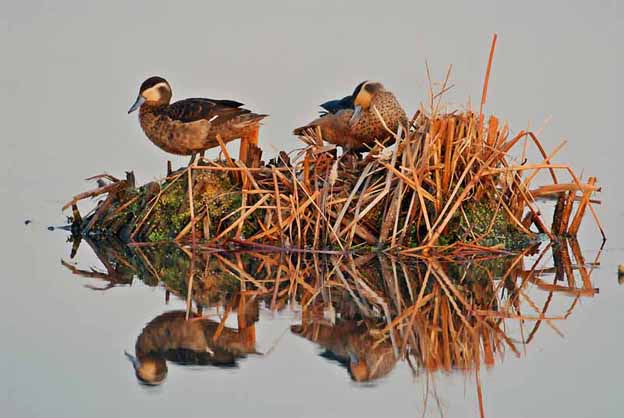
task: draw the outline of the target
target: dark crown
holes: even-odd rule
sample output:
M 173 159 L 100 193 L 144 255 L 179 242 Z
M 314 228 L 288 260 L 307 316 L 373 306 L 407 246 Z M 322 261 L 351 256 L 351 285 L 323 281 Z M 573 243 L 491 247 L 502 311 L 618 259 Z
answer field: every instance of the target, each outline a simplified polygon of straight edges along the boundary
M 142 84 L 140 88 L 140 93 L 141 93 L 150 88 L 158 84 L 163 82 L 168 84 L 166 80 L 163 78 L 158 76 L 154 76 L 145 80 Z
M 354 98 L 358 97 L 357 96 L 360 92 L 364 84 L 367 83 L 367 80 L 364 81 L 358 84 L 353 92 L 352 97 Z

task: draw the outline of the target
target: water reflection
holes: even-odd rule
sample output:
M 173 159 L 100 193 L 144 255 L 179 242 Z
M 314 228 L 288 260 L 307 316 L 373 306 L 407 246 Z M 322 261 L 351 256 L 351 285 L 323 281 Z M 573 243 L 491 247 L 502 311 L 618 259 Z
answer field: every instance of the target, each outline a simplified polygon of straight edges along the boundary
M 187 319 L 186 311 L 172 311 L 161 314 L 148 323 L 137 338 L 134 355 L 126 353 L 134 367 L 137 379 L 142 383 L 153 385 L 162 383 L 167 373 L 167 361 L 183 365 L 193 365 L 225 367 L 237 367 L 237 360 L 249 354 L 256 354 L 255 345 L 255 322 L 258 317 L 258 303 L 253 301 L 244 307 L 240 306 L 238 317 L 238 329 L 233 329 L 197 314 L 193 314 Z M 243 298 L 238 298 L 244 306 Z
M 375 321 L 363 319 L 337 319 L 333 324 L 323 319 L 316 319 L 306 316 L 301 324 L 292 326 L 291 331 L 319 345 L 324 350 L 320 355 L 330 361 L 335 361 L 348 370 L 350 377 L 354 380 L 360 382 L 372 381 L 385 376 L 391 372 L 398 360 L 391 344 L 388 340 L 380 340 L 374 336 L 383 326 Z
M 326 359 L 342 366 L 354 382 L 371 382 L 386 376 L 403 360 L 417 376 L 438 371 L 470 373 L 476 380 L 481 403 L 480 366 L 493 366 L 506 351 L 519 356 L 543 326 L 560 333 L 557 323 L 568 318 L 581 298 L 594 296 L 599 290 L 592 286 L 591 275 L 599 261 L 586 262 L 577 241 L 564 241 L 520 253 L 485 257 L 477 254 L 460 259 L 430 258 L 396 259 L 379 254 L 353 255 L 292 254 L 253 252 L 226 253 L 204 248 L 192 250 L 175 245 L 129 247 L 115 241 L 87 241 L 105 267 L 105 271 L 78 269 L 72 262 L 62 262 L 75 274 L 100 280 L 104 284 L 91 288 L 99 290 L 130 284 L 137 278 L 150 286 L 163 287 L 166 301 L 173 295 L 186 301 L 186 310 L 166 312 L 151 320 L 138 335 L 134 354 L 128 353 L 138 380 L 151 385 L 163 383 L 167 374 L 167 362 L 189 365 L 233 367 L 241 357 L 257 353 L 255 323 L 260 319 L 259 310 L 280 311 L 287 308 L 296 310 L 300 320 L 291 326 L 291 332 L 317 345 Z

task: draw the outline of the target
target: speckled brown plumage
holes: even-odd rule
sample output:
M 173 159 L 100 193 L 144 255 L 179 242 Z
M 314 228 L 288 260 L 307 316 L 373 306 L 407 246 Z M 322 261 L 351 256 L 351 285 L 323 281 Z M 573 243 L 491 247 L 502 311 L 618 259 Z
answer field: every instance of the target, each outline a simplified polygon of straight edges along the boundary
M 157 146 L 167 152 L 180 155 L 190 155 L 195 152 L 200 152 L 219 145 L 216 137 L 218 133 L 224 143 L 252 134 L 258 127 L 258 122 L 266 116 L 252 113 L 245 109 L 240 109 L 232 115 L 228 114 L 232 108 L 220 109 L 215 109 L 206 116 L 193 120 L 184 121 L 173 117 L 170 112 L 170 107 L 176 105 L 187 107 L 193 105 L 186 100 L 169 106 L 151 106 L 146 103 L 141 107 L 139 117 L 141 126 L 148 138 Z M 226 117 L 221 116 L 220 112 L 224 112 Z M 218 118 L 212 121 L 211 117 Z
M 135 349 L 136 357 L 130 356 L 138 379 L 147 384 L 159 384 L 165 379 L 167 372 L 166 361 L 170 361 L 185 364 L 209 365 L 225 367 L 235 366 L 236 361 L 247 354 L 256 353 L 255 346 L 255 331 L 252 325 L 244 329 L 237 330 L 226 327 L 220 328 L 219 323 L 199 316 L 193 316 L 190 320 L 186 320 L 186 311 L 172 311 L 160 315 L 148 323 L 137 338 Z
M 407 126 L 407 117 L 404 110 L 398 102 L 393 93 L 385 89 L 381 83 L 367 82 L 362 83 L 361 90 L 356 89 L 354 99 L 357 105 L 357 99 L 360 94 L 368 95 L 370 99 L 366 103 L 355 121 L 351 121 L 355 109 L 341 109 L 334 113 L 329 113 L 313 121 L 307 125 L 294 130 L 294 135 L 302 135 L 308 129 L 320 128 L 324 140 L 343 147 L 349 150 L 364 151 L 374 144 L 376 140 L 390 144 L 393 140 L 374 110 L 376 108 L 390 130 L 397 132 L 398 126 Z
M 213 338 L 220 324 L 207 318 L 193 317 L 190 321 L 186 319 L 186 313 L 182 311 L 172 311 L 159 315 L 147 324 L 137 339 L 135 348 L 137 357 L 141 358 L 156 353 L 165 353 L 173 350 L 184 349 L 199 352 L 213 351 L 213 358 L 216 353 L 226 356 L 221 351 L 229 353 L 232 358 L 249 353 L 255 353 L 254 341 L 246 341 L 246 335 L 236 330 L 226 327 L 222 328 L 217 339 Z
M 139 116 L 141 126 L 149 140 L 166 152 L 179 155 L 191 155 L 219 145 L 217 135 L 226 143 L 235 139 L 252 136 L 256 133 L 260 122 L 266 115 L 252 113 L 250 110 L 242 108 L 242 103 L 231 100 L 220 100 L 200 98 L 185 99 L 171 104 L 171 89 L 167 81 L 159 77 L 152 77 L 144 82 L 141 87 L 137 101 L 140 105 Z
M 309 318 L 304 318 L 301 325 L 294 325 L 290 327 L 292 332 L 318 344 L 326 350 L 325 357 L 331 358 L 338 361 L 349 369 L 352 378 L 357 381 L 372 381 L 388 375 L 396 365 L 397 359 L 394 354 L 391 342 L 387 339 L 381 342 L 371 335 L 368 325 L 364 321 L 344 320 L 338 319 L 333 326 L 326 323 Z

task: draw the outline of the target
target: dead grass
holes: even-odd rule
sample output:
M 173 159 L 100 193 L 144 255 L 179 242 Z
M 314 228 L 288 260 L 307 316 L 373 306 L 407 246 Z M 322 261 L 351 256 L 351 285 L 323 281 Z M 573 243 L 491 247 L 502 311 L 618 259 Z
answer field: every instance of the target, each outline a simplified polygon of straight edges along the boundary
M 192 252 L 180 246 L 177 254 L 184 260 L 173 262 L 175 252 L 168 248 L 139 245 L 132 247 L 133 258 L 108 244 L 93 246 L 108 272 L 92 270 L 82 271 L 70 263 L 63 262 L 73 273 L 107 283 L 101 290 L 131 282 L 134 276 L 152 285 L 161 284 L 167 291 L 167 301 L 171 292 L 186 301 L 188 317 L 218 312 L 223 326 L 229 313 L 239 309 L 240 297 L 263 304 L 270 311 L 293 309 L 300 313 L 302 322 L 296 333 L 329 349 L 350 350 L 367 361 L 352 378 L 359 380 L 374 380 L 389 374 L 398 362 L 405 361 L 412 368 L 415 376 L 432 376 L 436 372 L 474 374 L 479 396 L 483 396 L 478 374 L 482 367 L 493 367 L 506 353 L 520 357 L 543 325 L 562 336 L 561 323 L 569 318 L 580 299 L 595 296 L 598 292 L 591 282 L 592 270 L 599 265 L 598 257 L 591 263 L 586 262 L 576 240 L 565 240 L 556 245 L 548 244 L 538 253 L 534 247 L 512 256 L 467 256 L 460 262 L 451 257 L 423 257 L 397 258 L 376 254 L 357 256 L 339 254 L 279 253 L 273 251 L 231 252 L 199 246 Z
M 495 43 L 494 39 L 488 63 L 479 113 L 469 110 L 441 113 L 443 95 L 449 88 L 450 68 L 438 92 L 431 83 L 428 105 L 418 110 L 402 134 L 393 133 L 397 143 L 390 148 L 377 143 L 363 159 L 337 158 L 335 146 L 324 144 L 320 131 L 301 136 L 306 146 L 292 153 L 292 162 L 286 153 L 281 152 L 274 167 L 260 163 L 261 150 L 254 150 L 255 159 L 245 163 L 233 160 L 224 148 L 224 161 L 207 161 L 172 174 L 165 180 L 162 190 L 149 202 L 145 202 L 137 219 L 132 219 L 131 240 L 145 240 L 143 227 L 167 189 L 176 182 L 185 182 L 188 193 L 186 206 L 191 218 L 174 236 L 179 243 L 190 240 L 223 247 L 236 240 L 237 246 L 251 248 L 260 244 L 286 249 L 345 250 L 372 247 L 406 255 L 452 252 L 458 256 L 479 251 L 500 251 L 501 245 L 482 245 L 484 237 L 491 233 L 496 218 L 503 216 L 508 224 L 527 237 L 541 232 L 554 239 L 558 236 L 576 236 L 587 209 L 604 238 L 604 233 L 594 209 L 598 201 L 591 197 L 600 190 L 593 176 L 583 183 L 569 165 L 553 162 L 563 143 L 548 154 L 534 132 L 522 130 L 513 136 L 508 125 L 492 115 L 485 121 L 484 109 Z M 126 208 L 134 195 L 126 193 L 131 183 L 107 176 L 111 183 L 97 189 L 79 194 L 63 207 L 74 207 L 74 219 L 81 220 L 80 229 L 88 231 L 95 226 L 105 230 L 113 216 Z M 197 205 L 193 192 L 199 177 L 206 174 L 227 174 L 241 194 L 241 205 L 220 220 L 211 219 L 209 211 Z M 479 233 L 471 231 L 459 242 L 449 243 L 445 237 L 458 218 L 464 217 L 470 203 L 476 201 L 490 209 L 491 224 Z M 76 206 L 78 201 L 103 195 L 108 196 L 91 215 L 82 220 Z M 536 201 L 538 199 L 558 199 L 554 219 L 545 219 Z M 533 146 L 540 156 L 542 161 L 517 160 L 513 155 L 527 155 L 527 148 Z M 535 184 L 541 172 L 549 173 L 550 183 Z M 213 191 L 204 200 L 230 191 Z

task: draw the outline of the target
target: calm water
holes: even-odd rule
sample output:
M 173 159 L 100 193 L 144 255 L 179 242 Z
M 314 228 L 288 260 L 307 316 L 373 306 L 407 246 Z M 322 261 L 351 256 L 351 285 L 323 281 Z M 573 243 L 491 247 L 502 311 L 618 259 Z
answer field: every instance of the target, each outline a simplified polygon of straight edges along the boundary
M 119 175 L 133 168 L 140 183 L 163 175 L 165 155 L 144 139 L 135 117 L 125 115 L 141 80 L 156 72 L 171 80 L 176 97 L 207 96 L 239 99 L 255 110 L 271 114 L 260 136 L 266 153 L 299 146 L 289 131 L 315 114 L 318 102 L 341 95 L 364 78 L 383 80 L 410 112 L 426 97 L 425 59 L 429 60 L 434 78 L 441 79 L 447 64 L 453 64 L 455 86 L 447 98 L 453 103 L 478 102 L 491 32 L 500 33 L 486 109 L 509 121 L 513 131 L 546 124 L 539 137 L 550 150 L 564 137 L 569 144 L 556 158 L 588 176 L 595 175 L 603 187 L 598 210 L 609 239 L 591 280 L 601 293 L 578 303 L 568 320 L 556 323 L 564 337 L 543 325 L 520 359 L 507 352 L 504 360 L 482 373 L 486 414 L 493 417 L 586 416 L 615 417 L 621 415 L 621 360 L 624 287 L 617 285 L 617 264 L 624 262 L 621 228 L 624 211 L 620 188 L 622 144 L 616 133 L 616 67 L 621 18 L 614 2 L 548 4 L 525 2 L 505 8 L 497 3 L 397 5 L 386 2 L 341 2 L 325 6 L 263 2 L 254 6 L 201 4 L 183 7 L 167 2 L 89 5 L 82 2 L 34 2 L 0 5 L 0 45 L 3 55 L 0 77 L 0 134 L 5 148 L 0 157 L 0 190 L 2 206 L 3 301 L 0 305 L 0 411 L 9 417 L 144 415 L 288 416 L 420 416 L 427 376 L 413 377 L 407 363 L 399 363 L 390 374 L 369 384 L 355 384 L 346 369 L 320 355 L 319 345 L 292 333 L 289 327 L 302 321 L 295 306 L 276 313 L 260 305 L 255 329 L 257 351 L 271 355 L 252 355 L 238 361 L 238 368 L 169 365 L 165 382 L 156 388 L 139 384 L 123 351 L 133 352 L 136 340 L 147 323 L 168 310 L 186 310 L 186 301 L 173 295 L 166 305 L 164 290 L 139 281 L 100 292 L 84 286 L 105 286 L 104 282 L 72 275 L 59 261 L 68 259 L 70 249 L 63 232 L 46 230 L 65 221 L 59 207 L 72 195 L 91 186 L 81 179 L 103 172 Z M 473 375 L 436 373 L 431 377 L 446 417 L 479 416 Z M 588 218 L 581 230 L 580 242 L 586 259 L 593 260 L 600 245 L 599 235 Z M 76 257 L 79 269 L 104 268 L 94 253 L 83 244 Z M 572 299 L 559 297 L 552 308 L 566 309 Z M 429 404 L 428 414 L 438 416 L 435 404 Z

